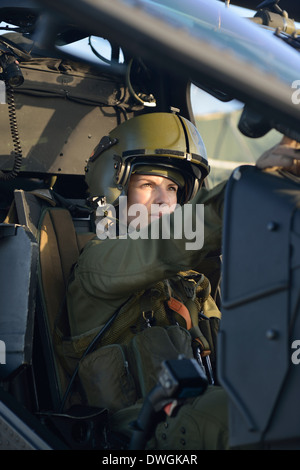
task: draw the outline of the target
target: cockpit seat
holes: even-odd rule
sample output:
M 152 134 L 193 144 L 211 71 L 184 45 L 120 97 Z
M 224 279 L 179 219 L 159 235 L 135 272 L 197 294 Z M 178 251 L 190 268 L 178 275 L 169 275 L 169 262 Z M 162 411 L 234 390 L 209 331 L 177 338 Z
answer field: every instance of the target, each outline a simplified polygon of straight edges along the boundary
M 91 222 L 84 209 L 83 217 L 78 217 L 78 205 L 70 204 L 76 211 L 76 217 L 72 217 L 71 211 L 66 207 L 62 207 L 62 200 L 56 201 L 47 190 L 40 192 L 26 192 L 22 190 L 15 190 L 14 204 L 6 221 L 7 227 L 13 225 L 8 223 L 13 221 L 27 231 L 38 246 L 37 289 L 33 359 L 34 385 L 36 389 L 38 400 L 36 413 L 52 428 L 56 428 L 70 447 L 74 449 L 83 449 L 100 448 L 106 445 L 104 441 L 107 436 L 107 410 L 85 406 L 83 396 L 77 386 L 76 380 L 72 382 L 72 374 L 67 373 L 58 357 L 55 345 L 56 326 L 67 338 L 69 334 L 69 328 L 65 306 L 65 294 L 68 281 L 72 268 L 85 244 L 96 235 L 90 230 Z

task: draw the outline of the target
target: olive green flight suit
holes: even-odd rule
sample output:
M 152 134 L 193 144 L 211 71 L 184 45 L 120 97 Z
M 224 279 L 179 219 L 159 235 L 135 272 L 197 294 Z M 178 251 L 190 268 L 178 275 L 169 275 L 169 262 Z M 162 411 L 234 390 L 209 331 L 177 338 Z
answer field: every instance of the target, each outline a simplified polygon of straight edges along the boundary
M 74 271 L 74 276 L 69 286 L 67 299 L 71 336 L 81 344 L 81 340 L 95 335 L 132 294 L 173 276 L 180 271 L 192 269 L 203 273 L 209 278 L 210 263 L 219 257 L 221 246 L 222 216 L 225 182 L 211 190 L 201 189 L 191 203 L 194 209 L 196 204 L 205 204 L 204 223 L 204 246 L 197 250 L 186 250 L 186 243 L 192 241 L 185 238 L 184 233 L 180 239 L 174 238 L 174 214 L 170 214 L 170 239 L 139 239 L 134 240 L 129 237 L 103 240 L 95 239 L 88 243 L 80 257 Z M 175 417 L 168 417 L 166 422 L 157 425 L 155 449 L 227 449 L 228 432 L 227 427 L 227 403 L 225 392 L 219 387 L 209 387 L 205 394 L 182 406 Z M 119 410 L 112 419 L 112 427 L 126 432 L 128 410 Z

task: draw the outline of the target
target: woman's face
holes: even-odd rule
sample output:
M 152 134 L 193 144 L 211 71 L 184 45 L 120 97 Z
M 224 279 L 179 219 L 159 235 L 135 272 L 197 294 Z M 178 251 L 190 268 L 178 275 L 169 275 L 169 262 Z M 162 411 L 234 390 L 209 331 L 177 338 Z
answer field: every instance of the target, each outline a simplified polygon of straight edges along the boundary
M 133 206 L 136 205 L 142 205 L 147 211 L 143 210 L 145 217 L 141 220 L 139 217 L 140 223 L 140 228 L 147 225 L 164 214 L 173 212 L 176 209 L 178 185 L 168 178 L 161 176 L 151 175 L 133 174 L 130 179 L 127 195 L 127 223 L 129 224 L 132 220 L 136 218 L 136 214 L 139 206 Z

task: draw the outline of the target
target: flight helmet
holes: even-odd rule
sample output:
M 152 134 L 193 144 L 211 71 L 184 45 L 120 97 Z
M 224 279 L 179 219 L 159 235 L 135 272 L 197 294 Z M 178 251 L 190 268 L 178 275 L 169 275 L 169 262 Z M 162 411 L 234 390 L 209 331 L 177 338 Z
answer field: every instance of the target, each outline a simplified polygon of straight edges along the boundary
M 192 200 L 210 170 L 203 141 L 195 126 L 189 121 L 181 116 L 169 113 L 149 113 L 132 118 L 122 123 L 101 139 L 98 145 L 90 157 L 86 167 L 86 180 L 90 193 L 91 199 L 104 198 L 107 204 L 118 205 L 118 200 L 121 195 L 126 195 L 130 177 L 134 173 L 150 174 L 164 176 L 169 178 L 177 183 L 179 187 L 178 194 L 178 203 L 182 205 Z

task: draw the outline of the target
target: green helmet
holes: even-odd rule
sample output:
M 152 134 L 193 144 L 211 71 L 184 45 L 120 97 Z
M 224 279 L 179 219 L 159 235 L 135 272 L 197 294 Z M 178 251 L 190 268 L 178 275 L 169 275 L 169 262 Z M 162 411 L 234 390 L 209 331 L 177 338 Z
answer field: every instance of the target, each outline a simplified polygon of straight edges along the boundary
M 117 205 L 119 196 L 126 194 L 131 174 L 135 172 L 160 175 L 170 178 L 179 184 L 178 199 L 178 204 L 185 204 L 194 197 L 210 170 L 203 141 L 195 126 L 185 118 L 171 113 L 150 113 L 131 118 L 112 130 L 109 135 L 103 137 L 91 156 L 86 167 L 86 179 L 91 198 L 105 198 L 107 204 Z

